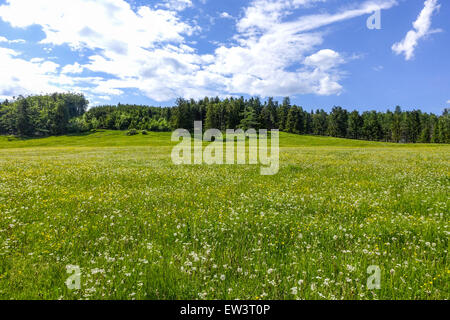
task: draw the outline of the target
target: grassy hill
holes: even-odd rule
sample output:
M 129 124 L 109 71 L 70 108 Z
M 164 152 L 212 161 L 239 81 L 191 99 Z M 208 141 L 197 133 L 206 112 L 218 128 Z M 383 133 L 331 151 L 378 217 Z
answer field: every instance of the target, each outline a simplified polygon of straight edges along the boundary
M 450 145 L 403 145 L 281 134 L 280 172 L 274 176 L 261 176 L 258 165 L 175 166 L 171 161 L 170 132 L 129 137 L 123 132 L 106 131 L 82 136 L 69 136 L 22 140 L 0 136 L 0 299 L 324 299 L 450 299 L 448 287 L 450 273 L 448 253 L 450 170 Z M 81 273 L 81 290 L 69 290 L 66 285 L 68 264 L 80 266 Z M 368 266 L 378 266 L 381 272 L 381 290 L 371 290 L 366 287 Z
M 146 135 L 127 136 L 125 131 L 117 131 L 101 130 L 95 133 L 89 133 L 78 135 L 55 136 L 43 138 L 20 138 L 9 136 L 0 136 L 0 148 L 23 148 L 46 147 L 117 147 L 140 146 L 174 146 L 176 143 L 171 142 L 171 132 L 160 133 L 150 132 Z M 444 147 L 434 144 L 400 144 L 344 139 L 319 136 L 311 136 L 290 134 L 282 132 L 280 134 L 280 147 L 343 147 L 366 148 L 373 147 L 410 148 L 427 147 L 440 148 Z

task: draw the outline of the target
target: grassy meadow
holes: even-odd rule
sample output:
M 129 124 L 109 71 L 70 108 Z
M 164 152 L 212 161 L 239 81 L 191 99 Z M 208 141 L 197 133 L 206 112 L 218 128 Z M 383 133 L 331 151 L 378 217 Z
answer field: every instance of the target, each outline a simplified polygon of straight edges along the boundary
M 152 133 L 129 137 L 123 132 L 106 131 L 82 136 L 67 136 L 24 140 L 0 136 L 0 299 L 419 299 L 450 299 L 450 266 L 448 260 L 449 239 L 450 145 L 406 145 L 280 134 L 280 172 L 274 176 L 261 176 L 259 166 L 174 166 L 171 161 L 171 133 Z M 70 291 L 66 285 L 66 265 L 81 266 L 81 290 Z M 367 289 L 367 268 L 373 264 L 381 268 L 381 290 Z

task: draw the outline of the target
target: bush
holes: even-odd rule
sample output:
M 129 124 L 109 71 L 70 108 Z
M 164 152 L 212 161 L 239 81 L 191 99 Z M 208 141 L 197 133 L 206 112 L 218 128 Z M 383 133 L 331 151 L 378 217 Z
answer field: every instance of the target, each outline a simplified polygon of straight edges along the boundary
M 127 136 L 133 136 L 138 134 L 138 131 L 135 129 L 131 129 L 127 132 Z
M 70 119 L 67 129 L 69 133 L 80 133 L 89 131 L 89 125 L 85 120 L 85 119 L 81 117 L 79 118 Z M 39 130 L 40 135 L 46 135 L 49 133 L 43 130 Z
M 142 130 L 141 134 L 142 132 L 142 135 L 148 135 L 148 132 L 146 130 Z

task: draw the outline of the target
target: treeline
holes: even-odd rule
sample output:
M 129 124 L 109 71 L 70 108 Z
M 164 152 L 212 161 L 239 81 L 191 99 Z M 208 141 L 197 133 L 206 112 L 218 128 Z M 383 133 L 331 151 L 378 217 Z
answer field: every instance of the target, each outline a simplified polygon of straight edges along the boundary
M 172 113 L 171 108 L 153 107 L 134 105 L 124 105 L 119 103 L 117 106 L 101 106 L 92 108 L 81 117 L 76 120 L 80 131 L 96 129 L 123 130 L 133 129 L 155 131 L 171 131 L 170 121 Z
M 98 129 L 127 130 L 169 131 L 180 128 L 193 130 L 194 121 L 202 121 L 205 129 L 214 128 L 222 130 L 240 128 L 246 130 L 250 128 L 259 129 L 278 129 L 284 132 L 376 141 L 411 143 L 450 143 L 450 114 L 447 108 L 441 116 L 421 112 L 420 110 L 402 111 L 398 105 L 394 111 L 380 112 L 372 111 L 361 113 L 357 111 L 350 112 L 340 107 L 334 107 L 330 113 L 320 110 L 308 112 L 299 106 L 292 105 L 289 98 L 285 98 L 281 104 L 271 98 L 264 102 L 257 98 L 244 99 L 243 97 L 222 99 L 216 98 L 205 98 L 201 100 L 192 100 L 178 99 L 175 107 L 152 107 L 135 105 L 99 106 L 86 111 L 88 102 L 82 95 L 72 94 L 55 94 L 43 96 L 20 97 L 11 102 L 6 101 L 0 105 L 0 133 L 5 134 L 32 135 L 52 135 L 73 132 L 81 132 Z
M 246 100 L 242 98 L 237 99 L 231 98 L 223 100 L 206 98 L 199 101 L 179 99 L 170 119 L 171 128 L 183 128 L 193 130 L 193 121 L 203 121 L 205 129 L 216 128 L 221 130 L 241 128 L 245 130 L 249 128 L 262 129 L 277 129 L 288 133 L 316 135 L 376 141 L 411 143 L 450 143 L 450 118 L 449 109 L 445 110 L 442 116 L 425 113 L 418 110 L 410 111 L 402 111 L 398 105 L 394 111 L 380 112 L 373 111 L 361 113 L 357 111 L 350 112 L 340 107 L 334 107 L 330 113 L 320 110 L 309 112 L 298 106 L 292 105 L 289 98 L 285 98 L 281 105 L 271 97 L 263 103 L 257 97 Z
M 0 104 L 0 134 L 9 134 L 23 136 L 36 136 L 59 135 L 67 133 L 71 131 L 77 131 L 75 120 L 85 114 L 89 103 L 82 94 L 69 93 L 61 94 L 56 93 L 51 95 L 40 95 L 26 97 L 20 96 L 12 101 L 6 100 Z

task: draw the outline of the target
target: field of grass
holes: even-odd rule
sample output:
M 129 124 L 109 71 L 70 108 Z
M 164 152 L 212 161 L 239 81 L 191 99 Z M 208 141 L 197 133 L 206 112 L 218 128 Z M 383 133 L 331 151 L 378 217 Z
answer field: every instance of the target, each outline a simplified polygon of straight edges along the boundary
M 450 299 L 449 235 L 450 145 L 404 145 L 280 134 L 280 172 L 274 176 L 261 176 L 259 166 L 174 166 L 171 161 L 170 132 L 129 137 L 123 132 L 106 131 L 87 135 L 24 140 L 0 137 L 0 299 Z M 71 291 L 66 287 L 67 264 L 81 267 L 81 290 Z M 381 290 L 367 289 L 367 268 L 373 264 L 381 268 Z

